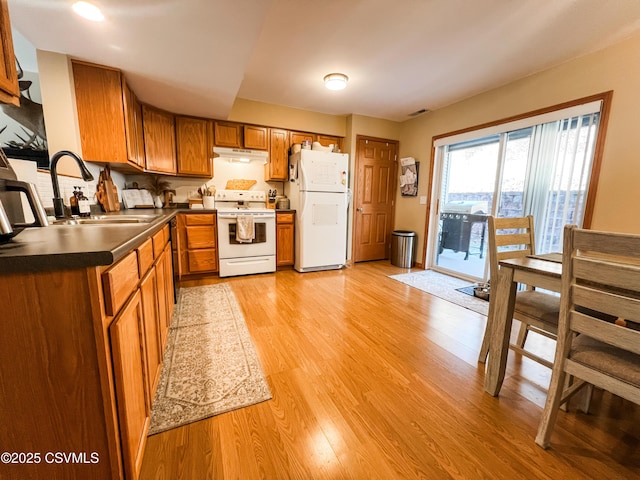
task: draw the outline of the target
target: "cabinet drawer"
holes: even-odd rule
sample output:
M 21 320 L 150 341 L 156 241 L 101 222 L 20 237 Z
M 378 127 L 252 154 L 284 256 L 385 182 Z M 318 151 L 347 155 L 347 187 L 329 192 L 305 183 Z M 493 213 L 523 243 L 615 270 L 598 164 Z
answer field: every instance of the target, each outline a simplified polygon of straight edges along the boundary
M 276 221 L 278 224 L 289 223 L 293 223 L 294 221 L 294 213 L 290 212 L 291 213 L 277 213 L 276 216 Z
M 216 233 L 215 226 L 211 225 L 198 225 L 194 226 L 186 226 L 187 248 L 190 249 L 211 248 L 215 248 Z
M 139 270 L 139 276 L 141 279 L 149 269 L 153 263 L 154 258 L 153 249 L 153 243 L 151 238 L 148 238 L 142 245 L 136 249 L 137 253 Z
M 215 214 L 187 214 L 185 221 L 186 225 L 215 225 Z
M 102 278 L 106 313 L 111 316 L 115 315 L 124 304 L 132 292 L 136 290 L 139 278 L 137 255 L 134 250 L 118 263 L 102 274 Z
M 188 257 L 189 273 L 200 273 L 217 271 L 217 253 L 215 249 L 203 249 L 205 250 L 188 251 Z

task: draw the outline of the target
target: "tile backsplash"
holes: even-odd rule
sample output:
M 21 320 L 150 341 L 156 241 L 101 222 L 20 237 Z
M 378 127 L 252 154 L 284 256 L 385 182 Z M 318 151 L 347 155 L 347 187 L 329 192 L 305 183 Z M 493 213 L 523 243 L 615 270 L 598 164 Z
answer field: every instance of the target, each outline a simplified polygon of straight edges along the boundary
M 256 184 L 250 189 L 267 191 L 276 188 L 279 196 L 283 194 L 284 182 L 264 182 L 264 165 L 256 160 L 248 164 L 234 163 L 216 157 L 214 167 L 214 177 L 209 179 L 205 178 L 193 178 L 169 176 L 162 176 L 163 179 L 169 181 L 172 189 L 176 191 L 173 202 L 180 203 L 187 203 L 190 198 L 199 197 L 197 190 L 204 183 L 218 190 L 225 189 L 228 180 L 237 179 L 243 179 L 256 180 Z M 89 162 L 85 163 L 94 177 L 94 181 L 86 182 L 80 178 L 58 175 L 61 195 L 67 204 L 75 186 L 80 186 L 85 195 L 93 205 L 97 203 L 95 195 L 100 171 L 102 167 Z M 35 179 L 24 179 L 35 183 L 43 205 L 48 208 L 53 208 L 53 189 L 50 174 L 45 171 L 39 170 Z M 141 189 L 150 182 L 151 174 L 124 175 L 117 172 L 111 171 L 112 178 L 118 189 L 119 199 L 121 200 L 121 192 L 126 186 L 130 187 L 135 181 Z
M 95 174 L 96 179 L 90 182 L 86 182 L 79 178 L 63 176 L 58 177 L 61 195 L 67 205 L 69 204 L 69 199 L 73 193 L 74 186 L 80 186 L 83 192 L 91 204 L 96 204 L 97 202 L 95 195 L 97 187 L 97 177 Z M 38 171 L 36 186 L 42 202 L 45 208 L 49 207 L 53 207 L 53 188 L 50 174 L 43 171 Z
M 282 196 L 284 186 L 283 182 L 270 182 L 268 183 L 264 181 L 264 164 L 258 161 L 253 161 L 247 164 L 236 162 L 229 162 L 227 159 L 217 158 L 214 161 L 214 177 L 209 179 L 205 178 L 194 178 L 167 176 L 161 178 L 170 182 L 171 188 L 175 190 L 174 201 L 178 203 L 187 203 L 190 198 L 199 197 L 197 192 L 199 187 L 205 183 L 209 186 L 218 190 L 225 189 L 228 180 L 237 179 L 241 179 L 256 180 L 256 184 L 250 189 L 267 191 L 274 188 L 278 190 L 278 194 Z M 149 182 L 150 175 L 131 175 L 126 177 L 126 185 L 130 187 L 133 182 L 137 182 L 141 189 Z

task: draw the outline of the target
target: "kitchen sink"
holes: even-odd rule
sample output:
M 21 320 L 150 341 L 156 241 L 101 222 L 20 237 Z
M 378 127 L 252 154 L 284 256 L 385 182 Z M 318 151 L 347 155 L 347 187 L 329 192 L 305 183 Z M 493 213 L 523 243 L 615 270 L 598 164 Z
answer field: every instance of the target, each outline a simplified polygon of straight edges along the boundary
M 155 215 L 97 215 L 98 216 L 72 218 L 56 220 L 51 223 L 54 225 L 117 225 L 143 223 L 149 223 L 154 221 L 158 217 Z

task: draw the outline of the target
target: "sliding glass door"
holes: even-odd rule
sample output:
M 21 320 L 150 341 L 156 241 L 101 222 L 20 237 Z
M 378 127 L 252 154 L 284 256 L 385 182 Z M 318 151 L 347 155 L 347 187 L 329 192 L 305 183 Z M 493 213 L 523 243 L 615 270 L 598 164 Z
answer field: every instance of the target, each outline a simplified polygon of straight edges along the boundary
M 539 252 L 561 251 L 563 226 L 568 223 L 582 224 L 599 117 L 599 103 L 596 110 L 593 106 L 586 112 L 564 118 L 517 128 L 521 123 L 503 131 L 474 137 L 470 135 L 437 145 L 432 203 L 434 215 L 430 222 L 430 232 L 438 232 L 429 236 L 428 264 L 431 268 L 473 280 L 488 279 L 487 246 L 487 216 L 518 217 L 530 214 L 534 216 L 536 232 L 536 247 Z

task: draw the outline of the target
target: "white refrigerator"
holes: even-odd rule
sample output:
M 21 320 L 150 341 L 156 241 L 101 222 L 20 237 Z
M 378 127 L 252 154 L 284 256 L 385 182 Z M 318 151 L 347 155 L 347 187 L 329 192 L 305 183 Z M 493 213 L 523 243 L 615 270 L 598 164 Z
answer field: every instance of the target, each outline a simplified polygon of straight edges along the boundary
M 303 272 L 343 268 L 346 262 L 347 235 L 348 181 L 348 154 L 303 149 L 290 156 L 290 178 L 285 187 L 285 194 L 289 197 L 291 208 L 296 210 L 294 268 L 299 272 Z

